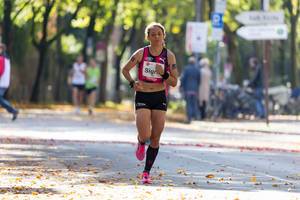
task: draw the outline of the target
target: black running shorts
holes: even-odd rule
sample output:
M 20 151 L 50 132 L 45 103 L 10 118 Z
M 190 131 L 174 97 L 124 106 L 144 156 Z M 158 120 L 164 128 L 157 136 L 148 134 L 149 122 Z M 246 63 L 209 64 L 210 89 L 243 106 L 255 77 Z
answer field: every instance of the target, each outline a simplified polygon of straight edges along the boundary
M 165 90 L 161 90 L 163 91 L 151 92 L 143 92 L 137 91 L 135 95 L 135 109 L 137 110 L 143 108 L 153 110 L 158 110 L 167 111 L 167 100 Z
M 85 90 L 85 85 L 83 84 L 72 84 L 72 87 L 75 88 L 76 88 L 81 91 L 84 90 Z

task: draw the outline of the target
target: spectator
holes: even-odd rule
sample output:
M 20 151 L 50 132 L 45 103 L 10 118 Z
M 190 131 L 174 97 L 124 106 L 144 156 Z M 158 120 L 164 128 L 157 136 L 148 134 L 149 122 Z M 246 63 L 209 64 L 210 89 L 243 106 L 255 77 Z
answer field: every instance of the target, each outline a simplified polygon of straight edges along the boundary
M 196 61 L 194 57 L 189 57 L 188 61 L 188 65 L 184 68 L 181 78 L 181 85 L 180 87 L 185 99 L 186 105 L 186 111 L 187 123 L 190 123 L 192 119 L 196 119 L 196 120 L 200 118 L 200 116 L 198 104 L 198 94 L 200 82 L 200 71 L 198 67 L 195 65 Z
M 227 58 L 226 61 L 223 66 L 224 68 L 224 81 L 226 84 L 230 83 L 231 76 L 233 67 L 232 63 L 231 63 L 229 58 Z
M 0 105 L 4 108 L 10 113 L 12 114 L 12 119 L 13 121 L 17 119 L 18 114 L 18 110 L 17 110 L 11 106 L 11 105 L 5 98 L 4 100 L 4 95 L 8 88 L 10 84 L 10 73 L 11 67 L 9 58 L 6 56 L 5 51 L 6 48 L 4 44 L 0 43 Z
M 86 70 L 86 80 L 85 87 L 87 95 L 88 107 L 89 116 L 93 114 L 93 109 L 95 105 L 96 99 L 96 91 L 98 87 L 100 78 L 100 70 L 94 58 L 90 59 L 89 64 Z
M 210 85 L 212 74 L 210 67 L 210 63 L 208 58 L 202 58 L 199 63 L 200 65 L 200 69 L 201 81 L 199 89 L 199 105 L 200 109 L 201 119 L 205 119 L 206 117 L 206 108 L 209 102 L 210 92 Z
M 251 57 L 249 60 L 249 64 L 251 69 L 255 71 L 253 79 L 252 79 L 248 85 L 250 87 L 254 90 L 255 94 L 256 104 L 256 117 L 263 118 L 265 118 L 265 109 L 263 103 L 264 94 L 263 93 L 263 73 L 261 64 L 259 63 L 257 58 L 255 57 Z
M 83 56 L 81 55 L 80 54 L 77 58 L 76 62 L 73 64 L 72 73 L 71 71 L 72 79 L 72 93 L 73 103 L 75 107 L 75 113 L 78 114 L 80 113 L 80 106 L 82 102 L 84 94 L 85 84 L 85 79 L 86 65 L 83 61 Z

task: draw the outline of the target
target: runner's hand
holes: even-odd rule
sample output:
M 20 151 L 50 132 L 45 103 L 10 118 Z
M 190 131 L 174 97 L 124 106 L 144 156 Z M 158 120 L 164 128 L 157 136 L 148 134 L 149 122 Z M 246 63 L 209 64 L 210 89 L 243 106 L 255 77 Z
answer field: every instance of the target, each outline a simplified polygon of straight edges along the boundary
M 158 74 L 163 75 L 164 73 L 164 71 L 161 65 L 156 64 L 156 65 L 155 69 Z

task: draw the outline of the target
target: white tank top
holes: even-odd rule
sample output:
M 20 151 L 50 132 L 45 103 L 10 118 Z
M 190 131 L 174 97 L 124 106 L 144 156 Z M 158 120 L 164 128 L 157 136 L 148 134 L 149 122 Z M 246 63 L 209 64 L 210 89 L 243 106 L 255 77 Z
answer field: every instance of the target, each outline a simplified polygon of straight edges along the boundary
M 5 58 L 5 62 L 4 67 L 5 65 L 4 72 L 0 78 L 0 88 L 8 88 L 10 84 L 10 69 L 11 71 L 10 60 L 7 58 Z
M 72 84 L 80 85 L 84 85 L 85 83 L 85 75 L 83 71 L 85 71 L 86 68 L 86 64 L 84 63 L 79 64 L 79 62 L 78 64 L 77 62 L 73 64 L 73 71 Z

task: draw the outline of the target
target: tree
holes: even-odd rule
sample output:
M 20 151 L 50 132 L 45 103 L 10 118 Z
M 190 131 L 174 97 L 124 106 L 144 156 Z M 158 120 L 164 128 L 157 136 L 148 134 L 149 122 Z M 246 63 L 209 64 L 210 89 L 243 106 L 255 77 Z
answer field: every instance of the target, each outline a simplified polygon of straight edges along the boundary
M 11 50 L 11 42 L 13 41 L 12 34 L 12 27 L 15 20 L 18 16 L 22 10 L 28 6 L 31 1 L 32 0 L 29 0 L 19 3 L 18 10 L 15 10 L 14 16 L 12 16 L 13 8 L 16 7 L 15 2 L 14 0 L 4 0 L 3 13 L 4 13 L 3 22 L 3 41 L 5 45 L 6 43 L 7 49 L 7 53 L 10 54 Z
M 289 17 L 290 23 L 290 44 L 291 68 L 292 72 L 291 77 L 291 83 L 293 88 L 297 86 L 298 86 L 298 78 L 297 59 L 297 47 L 296 43 L 297 35 L 297 27 L 300 11 L 300 0 L 285 0 L 283 4 L 283 8 L 284 6 L 288 11 L 290 15 L 290 19 Z
M 121 33 L 121 40 L 118 46 L 115 51 L 116 55 L 114 66 L 116 70 L 116 82 L 115 87 L 116 93 L 114 101 L 118 103 L 122 102 L 121 101 L 121 94 L 120 87 L 121 83 L 120 78 L 121 60 L 126 50 L 132 42 L 134 38 L 136 35 L 137 29 L 138 29 L 142 28 L 137 26 L 137 24 L 141 24 L 142 23 L 137 23 L 142 21 L 142 17 L 143 3 L 145 1 L 138 0 L 137 2 L 133 2 L 130 4 L 125 4 L 125 8 L 127 6 L 130 8 L 126 8 L 132 10 L 132 12 L 128 12 L 128 15 L 124 15 L 122 20 Z M 130 19 L 132 20 L 127 20 Z
M 45 60 L 49 46 L 64 32 L 71 27 L 71 20 L 75 18 L 80 8 L 82 1 L 79 2 L 74 12 L 66 24 L 66 26 L 58 32 L 56 32 L 50 39 L 48 35 L 49 31 L 48 26 L 50 15 L 52 13 L 54 13 L 53 10 L 55 7 L 56 0 L 48 0 L 43 4 L 42 2 L 39 6 L 36 2 L 32 7 L 33 16 L 31 21 L 32 25 L 32 30 L 31 28 L 32 36 L 32 42 L 34 46 L 37 50 L 39 55 L 37 70 L 30 99 L 31 102 L 38 102 L 39 96 L 39 88 L 41 81 L 43 70 L 45 66 Z M 39 24 L 41 27 L 41 31 L 36 28 Z M 41 20 L 41 23 L 38 21 Z
M 105 28 L 104 26 L 103 31 L 101 34 L 101 40 L 107 42 L 110 40 L 111 34 L 112 33 L 116 18 L 118 5 L 120 0 L 115 0 L 111 1 L 111 4 L 106 5 L 109 6 L 110 6 L 110 12 L 106 13 L 101 12 L 104 14 L 110 18 L 106 19 Z M 100 85 L 101 89 L 100 90 L 100 102 L 104 103 L 106 100 L 106 95 L 107 69 L 108 69 L 107 62 L 107 57 L 106 57 L 101 69 L 102 70 L 101 73 Z M 106 54 L 107 56 L 107 51 L 108 45 L 106 45 Z

